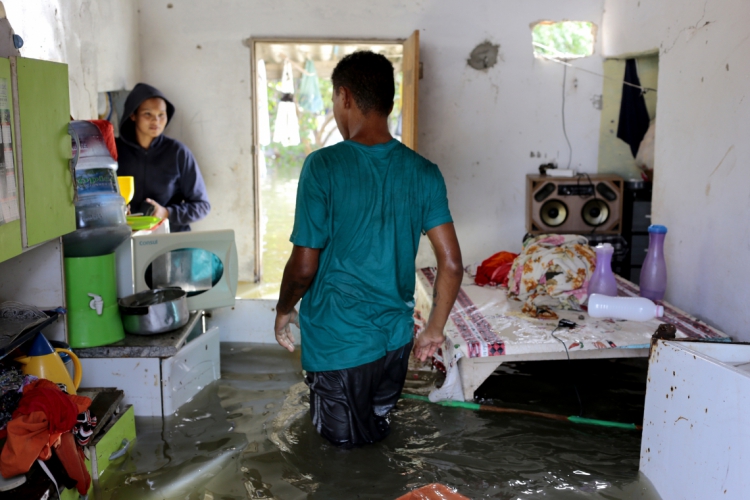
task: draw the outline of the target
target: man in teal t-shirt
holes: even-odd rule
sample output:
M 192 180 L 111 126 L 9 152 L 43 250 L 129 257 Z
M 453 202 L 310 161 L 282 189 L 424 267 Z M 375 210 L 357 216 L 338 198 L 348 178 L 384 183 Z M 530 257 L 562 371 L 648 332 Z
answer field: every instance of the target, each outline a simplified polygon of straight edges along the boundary
M 357 52 L 341 60 L 332 76 L 334 91 L 334 117 L 345 141 L 309 154 L 299 180 L 294 228 L 290 240 L 295 245 L 282 280 L 275 330 L 278 343 L 292 351 L 294 347 L 289 324 L 297 324 L 302 330 L 302 363 L 311 393 L 311 414 L 317 431 L 336 445 L 349 446 L 374 442 L 386 437 L 390 429 L 387 415 L 399 398 L 406 374 L 414 333 L 413 317 L 416 255 L 421 232 L 428 234 L 438 261 L 435 303 L 428 324 L 416 340 L 415 355 L 423 361 L 444 342 L 443 330 L 460 285 L 462 270 L 460 251 L 448 205 L 444 180 L 438 167 L 391 137 L 386 120 L 392 109 L 394 92 L 393 67 L 385 57 L 371 52 Z M 293 308 L 304 294 L 298 319 Z

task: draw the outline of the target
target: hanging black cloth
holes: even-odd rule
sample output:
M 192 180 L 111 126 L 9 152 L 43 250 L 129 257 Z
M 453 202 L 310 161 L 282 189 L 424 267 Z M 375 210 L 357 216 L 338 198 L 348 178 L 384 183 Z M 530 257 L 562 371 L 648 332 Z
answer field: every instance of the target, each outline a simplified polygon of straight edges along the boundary
M 640 87 L 640 81 L 637 72 L 635 59 L 628 59 L 626 63 L 619 120 L 617 133 L 617 137 L 628 143 L 634 158 L 636 157 L 640 144 L 648 129 L 650 120 L 643 95 L 641 89 L 625 84 L 629 83 Z

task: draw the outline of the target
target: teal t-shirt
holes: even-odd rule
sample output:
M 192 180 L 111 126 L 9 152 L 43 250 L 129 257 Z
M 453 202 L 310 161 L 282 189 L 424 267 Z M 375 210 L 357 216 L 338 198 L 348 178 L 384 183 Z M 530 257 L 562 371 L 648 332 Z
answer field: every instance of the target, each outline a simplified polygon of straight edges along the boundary
M 443 178 L 437 166 L 394 139 L 386 143 L 373 146 L 347 141 L 314 152 L 306 158 L 299 180 L 294 227 L 290 240 L 297 246 L 321 249 L 317 274 L 300 305 L 300 322 L 302 333 L 302 364 L 304 369 L 313 372 L 345 369 L 371 362 L 408 343 L 413 335 L 413 302 L 415 283 L 415 260 L 421 232 L 452 221 Z

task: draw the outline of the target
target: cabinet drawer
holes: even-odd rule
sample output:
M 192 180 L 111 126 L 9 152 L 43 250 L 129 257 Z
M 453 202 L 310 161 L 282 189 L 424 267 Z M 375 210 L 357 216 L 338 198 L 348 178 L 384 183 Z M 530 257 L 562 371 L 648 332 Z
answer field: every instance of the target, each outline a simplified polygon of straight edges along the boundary
M 651 224 L 651 201 L 635 201 L 633 204 L 633 209 L 632 232 L 645 232 Z
M 133 445 L 136 435 L 134 411 L 132 405 L 128 405 L 121 413 L 113 417 L 99 436 L 87 448 L 90 453 L 92 481 L 96 482 L 100 481 L 102 476 L 111 464 L 121 463 L 123 456 L 127 454 Z

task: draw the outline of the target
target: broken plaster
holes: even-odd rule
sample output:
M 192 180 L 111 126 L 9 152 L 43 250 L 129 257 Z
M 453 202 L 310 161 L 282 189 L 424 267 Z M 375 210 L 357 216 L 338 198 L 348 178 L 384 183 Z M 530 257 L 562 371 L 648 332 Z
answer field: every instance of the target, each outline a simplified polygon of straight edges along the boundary
M 498 60 L 499 44 L 493 44 L 489 41 L 485 41 L 475 47 L 472 51 L 468 60 L 467 61 L 468 65 L 475 69 L 484 71 L 496 65 Z

